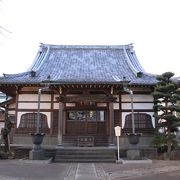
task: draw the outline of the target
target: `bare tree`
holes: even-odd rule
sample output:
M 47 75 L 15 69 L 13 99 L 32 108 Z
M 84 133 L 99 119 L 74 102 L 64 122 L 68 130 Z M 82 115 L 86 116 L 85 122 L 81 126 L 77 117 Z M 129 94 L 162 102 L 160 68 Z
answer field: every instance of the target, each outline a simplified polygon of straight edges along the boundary
M 0 27 L 0 35 L 1 33 L 4 37 L 5 35 L 5 33 L 12 33 L 5 28 L 1 26 Z
M 0 24 L 0 34 L 4 36 L 5 36 L 5 33 L 11 33 L 11 32 L 2 26 Z M 1 3 L 3 1 L 1 0 L 0 0 Z

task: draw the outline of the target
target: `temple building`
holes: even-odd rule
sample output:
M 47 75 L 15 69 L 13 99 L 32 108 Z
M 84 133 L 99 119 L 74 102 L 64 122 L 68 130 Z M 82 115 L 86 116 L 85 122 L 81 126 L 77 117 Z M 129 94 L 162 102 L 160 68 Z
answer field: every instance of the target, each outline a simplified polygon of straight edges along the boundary
M 43 143 L 47 145 L 80 146 L 80 139 L 89 145 L 98 146 L 109 146 L 115 144 L 115 139 L 114 126 L 122 126 L 121 146 L 126 145 L 126 134 L 132 132 L 132 110 L 131 95 L 123 88 L 126 87 L 133 92 L 133 105 L 135 128 L 135 133 L 142 133 L 142 138 L 140 144 L 147 145 L 155 130 L 155 120 L 153 116 L 153 96 L 150 94 L 153 92 L 156 82 L 155 76 L 146 72 L 140 64 L 137 58 L 134 50 L 132 44 L 126 45 L 116 45 L 112 46 L 100 45 L 96 46 L 92 45 L 59 45 L 41 44 L 36 57 L 30 68 L 26 72 L 15 74 L 4 74 L 0 79 L 0 91 L 7 95 L 10 99 L 1 103 L 0 106 L 5 108 L 14 124 L 12 131 L 12 143 L 17 144 L 32 144 L 31 138 L 29 134 L 37 131 L 37 127 L 42 132 L 46 134 Z M 41 120 L 37 121 L 37 115 Z

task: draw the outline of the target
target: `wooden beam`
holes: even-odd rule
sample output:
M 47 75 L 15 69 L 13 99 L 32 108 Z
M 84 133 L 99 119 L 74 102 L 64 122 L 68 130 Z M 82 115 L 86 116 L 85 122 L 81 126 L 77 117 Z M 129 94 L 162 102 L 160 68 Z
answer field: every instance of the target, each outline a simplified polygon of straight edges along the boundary
M 64 96 L 59 96 L 61 97 L 57 98 L 57 101 L 64 102 L 116 102 L 116 97 L 104 95 L 88 95 L 86 94 L 84 95 L 68 97 Z

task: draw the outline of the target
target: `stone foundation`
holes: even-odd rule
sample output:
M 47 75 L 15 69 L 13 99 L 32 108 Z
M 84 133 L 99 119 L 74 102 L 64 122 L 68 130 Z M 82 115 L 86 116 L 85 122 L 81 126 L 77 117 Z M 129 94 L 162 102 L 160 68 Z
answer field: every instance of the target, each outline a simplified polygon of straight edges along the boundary
M 133 149 L 129 149 L 131 150 L 127 150 L 127 159 L 130 160 L 141 160 L 142 158 L 142 154 L 141 150 Z

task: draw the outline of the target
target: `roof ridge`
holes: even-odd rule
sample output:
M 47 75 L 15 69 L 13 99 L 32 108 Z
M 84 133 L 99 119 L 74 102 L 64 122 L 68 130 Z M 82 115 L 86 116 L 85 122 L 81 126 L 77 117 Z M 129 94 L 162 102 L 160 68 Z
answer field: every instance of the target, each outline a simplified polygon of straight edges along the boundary
M 31 70 L 36 71 L 40 68 L 40 67 L 43 62 L 46 58 L 49 52 L 50 48 L 48 45 L 47 47 L 42 44 L 41 44 L 38 52 L 37 53 L 37 54 L 32 64 L 28 70 L 29 71 L 33 71 Z
M 122 49 L 124 50 L 124 53 L 126 57 L 128 65 L 132 71 L 135 76 L 137 77 L 139 72 L 142 73 L 144 72 L 138 70 L 133 64 L 130 59 L 126 51 L 126 49 Z
M 127 49 L 131 48 L 132 44 L 131 42 L 131 44 L 119 45 L 102 45 L 104 44 L 96 45 L 65 45 L 61 44 L 63 45 L 49 44 L 45 44 L 41 43 L 40 47 L 54 48 L 57 49 L 55 48 L 59 49 L 58 48 L 62 49 L 66 48 L 64 49 L 125 49 L 123 48 Z

